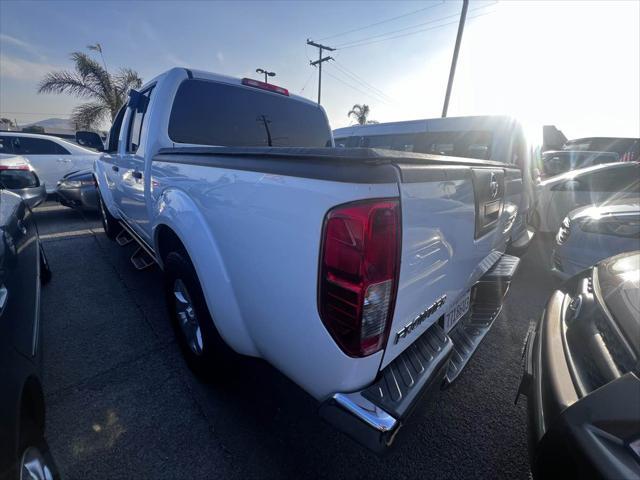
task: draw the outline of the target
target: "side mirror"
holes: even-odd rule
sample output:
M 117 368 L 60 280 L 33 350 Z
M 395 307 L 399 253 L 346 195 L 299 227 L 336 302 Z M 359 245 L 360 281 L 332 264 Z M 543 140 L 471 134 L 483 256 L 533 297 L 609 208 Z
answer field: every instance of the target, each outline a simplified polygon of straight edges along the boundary
M 104 151 L 104 144 L 100 135 L 95 132 L 87 131 L 76 131 L 76 141 L 79 145 L 94 149 L 100 152 Z

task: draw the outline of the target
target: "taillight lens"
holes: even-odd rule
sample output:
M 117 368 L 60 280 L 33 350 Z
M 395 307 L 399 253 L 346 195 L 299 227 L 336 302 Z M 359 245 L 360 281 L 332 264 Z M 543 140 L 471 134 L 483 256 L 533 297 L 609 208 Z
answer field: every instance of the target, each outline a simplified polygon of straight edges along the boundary
M 386 340 L 395 302 L 399 269 L 400 245 L 400 210 L 398 200 L 383 199 L 342 205 L 329 211 L 324 223 L 319 292 L 319 307 L 322 320 L 332 336 L 344 352 L 351 356 L 362 357 L 376 352 L 383 348 Z

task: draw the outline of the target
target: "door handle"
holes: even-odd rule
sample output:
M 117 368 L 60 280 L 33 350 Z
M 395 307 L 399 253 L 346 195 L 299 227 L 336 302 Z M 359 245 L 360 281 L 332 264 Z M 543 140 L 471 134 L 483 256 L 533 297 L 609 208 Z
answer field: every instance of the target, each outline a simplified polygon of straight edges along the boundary
M 113 164 L 112 169 L 113 171 L 117 172 L 119 171 L 119 167 L 114 165 Z
M 138 171 L 133 171 L 132 173 L 132 177 L 136 179 L 142 179 L 142 172 Z
M 62 163 L 67 163 L 72 162 L 70 161 L 72 160 L 63 158 L 59 158 L 58 157 L 57 162 Z

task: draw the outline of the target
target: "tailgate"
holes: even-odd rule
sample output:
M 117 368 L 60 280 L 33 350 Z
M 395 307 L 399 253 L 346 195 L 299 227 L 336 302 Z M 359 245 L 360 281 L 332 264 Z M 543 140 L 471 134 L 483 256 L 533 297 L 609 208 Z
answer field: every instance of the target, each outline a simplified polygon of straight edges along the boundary
M 505 230 L 508 214 L 504 208 L 505 186 L 505 169 L 500 167 L 464 166 L 424 166 L 399 164 L 402 182 L 400 186 L 402 217 L 402 245 L 399 283 L 393 319 L 381 368 L 387 365 L 418 338 L 434 322 L 443 321 L 444 315 L 451 310 L 473 285 L 500 257 L 505 248 L 508 234 Z

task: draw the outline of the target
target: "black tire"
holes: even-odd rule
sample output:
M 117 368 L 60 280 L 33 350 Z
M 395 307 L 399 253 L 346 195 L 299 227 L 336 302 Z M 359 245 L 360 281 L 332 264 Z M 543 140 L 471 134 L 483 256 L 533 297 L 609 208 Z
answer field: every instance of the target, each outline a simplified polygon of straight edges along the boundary
M 105 205 L 99 192 L 98 193 L 97 198 L 98 204 L 98 208 L 100 215 L 104 231 L 106 235 L 109 239 L 114 240 L 120 232 L 122 228 L 120 224 L 116 218 L 112 216 Z
M 50 282 L 52 277 L 52 274 L 49 263 L 41 243 L 40 246 L 40 279 L 42 286 Z
M 20 445 L 17 462 L 18 478 L 32 478 L 27 476 L 21 477 L 23 467 L 26 458 L 32 458 L 32 468 L 46 466 L 50 474 L 49 478 L 56 480 L 60 480 L 60 475 L 42 431 L 38 429 L 34 422 L 27 418 L 22 420 L 20 440 Z M 38 465 L 35 465 L 34 459 L 39 459 Z
M 195 270 L 186 252 L 182 250 L 169 252 L 164 262 L 164 285 L 167 307 L 183 354 L 189 367 L 199 377 L 206 380 L 218 380 L 227 378 L 236 355 L 223 340 L 216 329 L 209 311 Z M 189 321 L 185 320 L 184 304 L 178 298 L 176 291 L 179 285 L 180 281 L 186 292 L 185 297 L 194 314 Z M 196 322 L 199 329 L 200 335 L 198 345 L 194 346 L 193 337 L 184 332 L 191 329 Z

